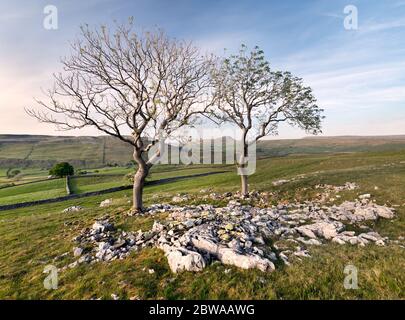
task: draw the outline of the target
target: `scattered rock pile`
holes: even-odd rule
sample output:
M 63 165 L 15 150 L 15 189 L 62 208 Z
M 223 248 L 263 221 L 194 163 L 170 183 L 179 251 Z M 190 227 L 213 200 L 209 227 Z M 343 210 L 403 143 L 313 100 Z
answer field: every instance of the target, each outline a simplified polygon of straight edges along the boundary
M 282 179 L 273 181 L 272 184 L 274 186 L 279 186 L 283 185 L 287 183 L 294 182 L 303 179 L 307 177 L 307 175 L 303 174 L 296 176 L 289 179 Z
M 350 191 L 358 189 L 359 187 L 356 183 L 350 182 L 346 182 L 345 184 L 341 186 L 337 186 L 325 184 L 320 184 L 315 186 L 315 189 L 319 189 L 323 191 L 319 193 L 316 195 L 319 203 L 332 202 L 341 197 L 338 193 L 342 191 Z
M 178 195 L 173 197 L 172 200 L 173 203 L 180 203 L 185 201 L 189 201 L 190 200 L 188 196 L 189 195 L 184 195 L 178 194 Z
M 249 200 L 249 203 L 261 206 L 265 205 L 267 206 L 270 200 L 274 197 L 275 193 L 271 192 L 264 192 L 252 191 L 247 195 L 243 195 L 239 192 L 230 192 L 220 193 L 212 192 L 212 189 L 200 189 L 200 195 L 196 199 L 201 200 L 220 200 L 229 201 L 233 200 L 237 201 L 241 200 Z M 338 186 L 323 184 L 316 185 L 315 189 L 323 191 L 317 194 L 317 202 L 322 203 L 330 201 L 334 201 L 338 198 L 340 198 L 339 192 L 343 191 L 360 189 L 356 183 L 350 182 L 346 182 L 344 185 Z M 189 201 L 194 199 L 189 194 L 178 194 L 171 199 L 171 203 L 178 204 Z M 304 174 L 293 178 L 277 180 L 272 182 L 272 186 L 280 186 L 287 183 L 299 180 L 305 177 Z M 368 200 L 372 196 L 368 194 L 363 196 L 369 196 Z
M 200 192 L 201 196 L 198 197 L 199 200 L 222 200 L 226 201 L 237 200 L 235 201 L 242 200 L 249 200 L 252 202 L 259 204 L 267 204 L 267 203 L 272 195 L 273 197 L 273 193 L 269 192 L 265 192 L 251 191 L 248 195 L 243 195 L 239 192 L 229 192 L 221 193 L 211 192 L 211 189 L 201 189 Z M 171 202 L 176 204 L 193 200 L 190 196 L 186 194 L 178 194 L 171 199 Z
M 366 197 L 362 199 L 328 207 L 315 202 L 280 205 L 269 208 L 261 208 L 243 204 L 231 199 L 226 207 L 215 207 L 211 205 L 189 206 L 180 206 L 164 204 L 156 204 L 151 206 L 146 214 L 170 213 L 164 221 L 156 221 L 150 231 L 124 232 L 116 230 L 107 218 L 96 221 L 92 227 L 84 230 L 75 240 L 78 245 L 74 250 L 74 255 L 80 257 L 76 263 L 124 259 L 132 251 L 148 246 L 157 247 L 165 252 L 172 272 L 191 271 L 200 271 L 213 260 L 220 260 L 223 264 L 232 265 L 246 269 L 257 268 L 263 271 L 271 271 L 275 269 L 274 262 L 281 260 L 286 264 L 291 263 L 293 256 L 297 259 L 310 257 L 308 246 L 321 245 L 329 241 L 340 244 L 365 245 L 372 243 L 383 246 L 387 240 L 363 225 L 361 233 L 346 230 L 346 224 L 358 224 L 368 220 L 383 218 L 394 218 L 394 209 L 375 204 Z M 291 242 L 293 248 L 285 248 L 276 244 L 281 241 Z M 270 242 L 276 243 L 270 246 Z
M 355 190 L 359 188 L 359 187 L 356 183 L 350 182 L 346 182 L 345 184 L 341 186 L 337 186 L 324 184 L 317 185 L 316 184 L 315 189 L 322 189 L 331 192 L 338 192 L 348 190 Z
M 73 250 L 74 257 L 81 257 L 76 261 L 77 262 L 67 266 L 70 268 L 84 262 L 91 263 L 98 261 L 112 261 L 118 259 L 123 259 L 127 257 L 131 251 L 136 251 L 144 242 L 147 246 L 146 234 L 141 232 L 135 233 L 116 230 L 115 226 L 110 222 L 108 216 L 100 220 L 96 220 L 92 227 L 83 229 L 80 235 L 74 238 L 73 241 L 78 245 Z

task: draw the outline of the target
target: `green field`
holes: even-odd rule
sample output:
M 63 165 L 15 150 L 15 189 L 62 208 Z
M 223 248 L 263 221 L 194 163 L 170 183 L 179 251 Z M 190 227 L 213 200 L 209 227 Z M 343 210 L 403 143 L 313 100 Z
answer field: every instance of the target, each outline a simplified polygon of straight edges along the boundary
M 19 176 L 19 178 L 7 179 L 5 170 L 1 168 L 0 175 L 3 188 L 0 188 L 0 205 L 10 204 L 47 199 L 66 195 L 65 179 L 53 180 L 46 180 L 46 171 L 37 169 L 21 169 L 22 172 Z M 103 190 L 117 187 L 130 185 L 130 181 L 124 177 L 128 174 L 135 172 L 135 168 L 119 167 L 106 167 L 90 171 L 88 175 L 79 175 L 75 176 L 70 179 L 70 186 L 72 194 L 79 194 Z M 154 181 L 181 176 L 190 176 L 208 172 L 230 170 L 230 166 L 219 165 L 213 166 L 166 166 L 160 165 L 153 168 L 147 181 Z
M 7 178 L 7 169 L 0 169 L 0 189 L 2 186 L 14 184 L 15 185 L 23 184 L 29 182 L 35 181 L 42 180 L 46 179 L 48 175 L 48 171 L 37 168 L 22 168 L 18 167 L 16 168 L 11 168 L 13 169 L 17 169 L 21 171 L 21 173 L 16 176 L 12 178 Z
M 89 192 L 98 191 L 103 189 L 107 189 L 120 186 L 124 184 L 124 180 L 122 175 L 114 176 L 116 175 L 100 175 L 102 176 L 88 177 L 77 177 L 71 178 L 70 183 L 72 193 L 77 194 Z
M 31 183 L 28 184 L 0 189 L 0 205 L 11 204 L 52 198 L 66 195 L 65 179 L 56 179 L 53 180 Z
M 393 244 L 383 247 L 372 245 L 364 247 L 330 244 L 310 249 L 312 257 L 293 264 L 289 267 L 281 266 L 269 274 L 254 270 L 245 271 L 215 263 L 199 273 L 172 274 L 162 251 L 155 249 L 144 249 L 121 261 L 83 265 L 63 272 L 59 277 L 59 288 L 48 292 L 43 286 L 44 275 L 43 270 L 46 265 L 54 264 L 60 267 L 74 261 L 72 250 L 74 244 L 71 239 L 78 234 L 82 228 L 91 226 L 96 218 L 109 214 L 117 226 L 124 230 L 149 229 L 157 217 L 129 217 L 124 214 L 130 207 L 131 190 L 100 196 L 85 198 L 52 204 L 0 212 L 0 298 L 11 299 L 85 299 L 96 298 L 111 299 L 111 293 L 119 295 L 122 299 L 137 296 L 142 299 L 370 299 L 405 299 L 405 259 L 404 248 Z M 393 220 L 378 221 L 373 228 L 382 235 L 394 240 L 404 235 L 405 225 L 405 151 L 399 151 L 320 155 L 293 156 L 259 160 L 256 173 L 249 180 L 251 189 L 274 192 L 273 202 L 313 199 L 316 193 L 313 186 L 320 183 L 340 185 L 348 181 L 360 184 L 360 190 L 343 192 L 341 201 L 354 198 L 363 193 L 371 193 L 379 204 L 394 205 L 398 216 Z M 215 191 L 236 191 L 239 186 L 239 177 L 232 171 L 210 176 L 189 178 L 184 180 L 145 187 L 145 204 L 169 201 L 177 192 L 190 194 L 193 203 L 198 202 L 199 191 L 204 188 L 211 188 Z M 162 166 L 152 173 L 152 180 L 163 178 L 224 169 L 220 167 L 181 168 L 177 171 L 168 171 Z M 359 270 L 359 290 L 345 290 L 343 286 L 344 274 L 342 270 L 349 263 L 357 266 Z M 104 184 L 119 182 L 103 178 L 92 183 L 78 183 L 78 189 L 83 190 Z M 271 182 L 277 179 L 288 179 L 300 175 L 305 175 L 300 179 L 275 188 Z M 80 205 L 84 207 L 84 211 L 68 214 L 60 212 L 70 205 Z M 114 205 L 107 208 L 100 208 L 98 203 L 107 198 L 114 198 Z M 99 170 L 103 173 L 110 173 L 125 169 L 116 168 Z M 54 257 L 69 252 L 62 260 L 54 261 Z M 147 268 L 154 268 L 155 274 L 148 274 Z M 225 273 L 226 268 L 232 271 Z
M 106 168 L 98 170 L 98 174 L 94 176 L 77 176 L 71 179 L 71 186 L 72 192 L 77 194 L 113 188 L 130 184 L 129 180 L 125 179 L 125 175 L 134 172 L 134 169 L 122 168 Z M 173 166 L 157 166 L 151 170 L 151 173 L 147 181 L 153 182 L 163 179 L 172 178 L 180 176 L 192 176 L 208 172 L 212 172 L 230 170 L 230 166 L 216 165 L 218 166 L 177 166 L 177 168 L 173 168 Z

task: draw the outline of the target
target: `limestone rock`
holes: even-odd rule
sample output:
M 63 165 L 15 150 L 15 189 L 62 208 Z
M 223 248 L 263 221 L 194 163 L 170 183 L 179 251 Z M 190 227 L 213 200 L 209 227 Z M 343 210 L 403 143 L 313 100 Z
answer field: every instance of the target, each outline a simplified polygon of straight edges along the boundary
M 103 201 L 100 203 L 100 207 L 107 207 L 111 205 L 113 201 L 111 198 L 109 199 L 107 199 Z
M 256 268 L 264 272 L 270 272 L 275 270 L 275 267 L 273 263 L 267 259 L 266 259 L 254 254 L 240 254 L 234 251 L 233 249 L 220 247 L 218 251 L 217 256 L 220 261 L 225 264 L 233 265 L 240 268 L 245 269 L 252 269 Z
M 196 272 L 201 271 L 206 267 L 205 261 L 201 254 L 193 251 L 188 250 L 184 248 L 179 248 L 173 247 L 166 245 L 162 245 L 161 247 L 165 252 L 167 257 L 168 263 L 172 272 L 176 273 L 184 271 L 194 271 Z
M 282 261 L 287 265 L 298 259 L 310 257 L 309 246 L 322 245 L 330 241 L 343 245 L 353 245 L 364 246 L 370 244 L 383 246 L 389 240 L 371 231 L 371 227 L 361 228 L 362 222 L 394 217 L 394 209 L 379 205 L 366 199 L 345 202 L 339 205 L 325 205 L 325 192 L 337 198 L 336 192 L 355 189 L 359 187 L 351 182 L 341 186 L 330 186 L 322 185 L 317 188 L 325 190 L 324 194 L 316 200 L 299 203 L 284 203 L 265 208 L 271 193 L 250 192 L 243 205 L 239 201 L 242 196 L 238 193 L 215 194 L 215 198 L 229 201 L 225 207 L 216 207 L 208 204 L 183 206 L 168 204 L 152 204 L 144 214 L 151 215 L 166 212 L 164 221 L 155 221 L 150 230 L 126 231 L 116 230 L 108 216 L 96 220 L 90 228 L 83 229 L 80 234 L 73 239 L 76 247 L 86 248 L 86 253 L 77 254 L 78 259 L 70 268 L 82 263 L 107 262 L 128 257 L 131 252 L 147 247 L 159 247 L 165 251 L 172 272 L 193 271 L 201 271 L 209 261 L 217 260 L 221 263 L 247 269 L 256 268 L 266 272 L 274 270 L 273 262 Z M 359 234 L 353 231 L 344 231 L 345 225 L 356 224 L 362 230 Z M 268 244 L 272 241 L 277 240 L 273 247 L 281 252 L 276 255 Z M 209 194 L 203 194 L 204 200 L 209 198 Z M 262 205 L 256 207 L 252 200 Z M 187 196 L 178 195 L 183 201 Z M 66 270 L 70 266 L 65 266 L 60 270 Z M 293 255 L 295 259 L 289 260 Z
M 201 251 L 207 252 L 218 258 L 218 260 L 225 264 L 229 264 L 245 269 L 257 268 L 263 271 L 273 271 L 275 268 L 273 263 L 267 259 L 259 257 L 258 255 L 252 254 L 241 254 L 233 250 L 234 249 L 224 247 L 215 243 L 212 239 L 208 239 L 203 237 L 193 237 L 191 241 L 194 247 Z
M 152 231 L 156 232 L 160 232 L 160 231 L 164 230 L 165 226 L 162 224 L 156 221 L 154 221 L 154 223 L 152 227 Z
M 324 238 L 328 240 L 331 239 L 337 235 L 344 227 L 342 223 L 336 221 L 334 222 L 319 222 L 312 224 L 308 225 L 304 225 L 296 228 L 297 231 L 305 236 L 306 236 L 313 239 L 317 238 L 317 236 Z
M 300 233 L 300 234 L 304 236 L 312 239 L 316 239 L 317 237 L 313 231 L 309 228 L 306 226 L 301 226 L 295 229 Z
M 92 229 L 93 230 L 97 233 L 105 232 L 106 231 L 110 231 L 114 230 L 114 229 L 113 225 L 106 220 L 99 220 L 101 221 L 97 221 L 93 224 Z
M 84 208 L 80 206 L 72 206 L 70 207 L 69 207 L 63 210 L 62 212 L 64 213 L 77 212 L 82 210 Z
M 188 201 L 189 199 L 190 198 L 186 195 L 182 196 L 180 195 L 176 195 L 178 196 L 175 196 L 172 198 L 172 202 L 176 203 L 180 203 L 184 201 Z
M 83 249 L 79 247 L 75 247 L 73 251 L 73 253 L 74 257 L 78 257 L 82 255 L 83 251 Z
M 272 185 L 275 186 L 280 186 L 289 182 L 290 182 L 290 180 L 282 179 L 281 180 L 277 180 L 272 182 Z
M 382 218 L 388 219 L 392 219 L 394 216 L 394 214 L 393 209 L 387 207 L 376 205 L 374 205 L 374 207 L 378 216 Z

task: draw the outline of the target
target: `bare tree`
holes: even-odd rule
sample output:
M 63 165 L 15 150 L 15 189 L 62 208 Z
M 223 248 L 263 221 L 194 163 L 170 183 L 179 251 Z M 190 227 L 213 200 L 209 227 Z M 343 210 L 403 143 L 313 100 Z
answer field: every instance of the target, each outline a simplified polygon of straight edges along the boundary
M 188 42 L 170 38 L 161 30 L 150 32 L 135 32 L 131 18 L 128 24 L 116 25 L 113 30 L 103 26 L 91 30 L 88 25 L 82 26 L 80 36 L 71 45 L 71 55 L 62 59 L 63 71 L 54 75 L 54 88 L 47 91 L 47 101 L 38 100 L 40 108 L 36 110 L 30 109 L 26 111 L 42 122 L 54 124 L 61 130 L 80 129 L 86 127 L 94 127 L 104 133 L 117 138 L 133 146 L 133 157 L 138 166 L 133 185 L 133 211 L 138 212 L 143 210 L 142 194 L 146 178 L 152 166 L 161 155 L 160 148 L 155 148 L 181 127 L 193 124 L 197 116 L 208 107 L 210 82 L 209 72 L 213 57 L 202 56 L 198 49 Z M 145 157 L 152 148 L 157 150 L 151 158 Z
M 232 55 L 228 58 L 222 59 L 214 68 L 212 74 L 217 110 L 212 110 L 217 118 L 223 121 L 230 122 L 237 126 L 241 131 L 241 142 L 243 149 L 241 156 L 237 161 L 238 170 L 244 167 L 248 158 L 249 145 L 268 135 L 277 135 L 279 123 L 286 122 L 293 126 L 297 126 L 313 134 L 321 132 L 322 109 L 317 106 L 315 98 L 310 87 L 304 87 L 302 79 L 293 76 L 288 72 L 277 72 L 271 70 L 269 64 L 265 59 L 263 51 L 256 46 L 250 53 L 245 45 L 242 45 L 238 55 Z M 242 195 L 248 195 L 248 175 L 241 173 L 241 189 Z

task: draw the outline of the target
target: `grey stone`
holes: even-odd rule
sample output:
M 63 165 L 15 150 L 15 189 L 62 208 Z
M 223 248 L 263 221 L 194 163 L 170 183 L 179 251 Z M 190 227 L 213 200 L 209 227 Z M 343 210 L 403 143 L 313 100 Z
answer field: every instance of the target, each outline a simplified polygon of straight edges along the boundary
M 376 241 L 375 244 L 379 246 L 385 246 L 385 245 L 384 241 L 380 239 L 381 240 Z
M 180 248 L 172 247 L 168 245 L 162 245 L 161 248 L 166 254 L 169 266 L 172 272 L 176 273 L 184 271 L 201 271 L 206 267 L 205 261 L 201 254 L 193 251 L 188 250 L 184 248 Z
M 113 201 L 111 198 L 109 199 L 107 199 L 103 201 L 100 203 L 100 207 L 107 207 L 111 205 Z
M 385 240 L 379 234 L 365 230 L 357 237 L 353 231 L 344 231 L 345 226 L 341 221 L 350 224 L 363 221 L 394 217 L 394 209 L 378 205 L 366 199 L 331 206 L 322 204 L 322 200 L 329 199 L 323 195 L 322 199 L 303 203 L 291 203 L 265 208 L 261 208 L 249 205 L 241 205 L 237 200 L 241 194 L 228 195 L 216 194 L 217 199 L 229 199 L 229 204 L 225 207 L 215 207 L 211 205 L 189 206 L 178 206 L 163 204 L 152 204 L 146 213 L 152 215 L 162 212 L 169 212 L 166 221 L 155 221 L 151 230 L 134 232 L 116 230 L 107 217 L 97 220 L 90 229 L 83 229 L 80 235 L 73 239 L 81 246 L 93 246 L 86 255 L 82 254 L 77 262 L 111 261 L 126 258 L 130 252 L 147 247 L 167 247 L 166 254 L 172 272 L 191 271 L 201 271 L 209 260 L 215 259 L 223 263 L 247 269 L 256 268 L 265 271 L 274 271 L 273 261 L 282 260 L 286 265 L 290 265 L 289 256 L 294 255 L 300 259 L 310 255 L 304 246 L 321 245 L 328 240 L 340 244 L 356 244 L 360 246 L 366 245 L 371 241 L 379 245 L 385 245 Z M 265 244 L 267 239 L 274 239 L 276 235 L 278 239 L 300 245 L 295 251 L 286 250 L 288 246 L 273 244 L 277 250 L 284 250 L 278 256 Z M 343 186 L 322 186 L 330 193 L 355 188 L 348 184 Z M 262 196 L 270 197 L 256 192 L 249 193 L 248 201 L 262 200 Z
M 75 247 L 73 250 L 73 253 L 74 257 L 78 257 L 82 255 L 83 251 L 83 249 L 79 247 Z
M 207 252 L 213 255 L 218 258 L 218 260 L 225 264 L 229 264 L 245 269 L 257 268 L 263 271 L 272 271 L 275 269 L 274 264 L 270 261 L 264 258 L 251 254 L 241 254 L 232 250 L 234 249 L 224 247 L 217 244 L 210 239 L 205 238 L 201 237 L 193 237 L 191 240 L 194 247 L 195 247 L 199 250 Z
M 363 239 L 369 240 L 375 242 L 379 240 L 379 237 L 377 237 L 372 233 L 363 233 L 358 236 L 361 238 L 365 238 Z
M 64 213 L 77 212 L 82 210 L 84 208 L 80 206 L 72 206 L 70 207 L 69 207 L 63 210 L 62 212 Z
M 332 242 L 334 242 L 343 245 L 341 244 L 345 244 L 345 241 L 338 237 L 334 237 L 332 240 Z
M 154 223 L 152 227 L 152 231 L 157 232 L 159 232 L 165 229 L 165 226 L 162 224 L 156 221 L 154 221 Z
M 192 228 L 195 224 L 194 220 L 188 220 L 183 223 L 186 228 Z
M 115 243 L 114 244 L 111 248 L 113 249 L 111 250 L 116 250 L 123 247 L 126 243 L 126 241 L 125 240 L 122 240 L 118 241 Z

